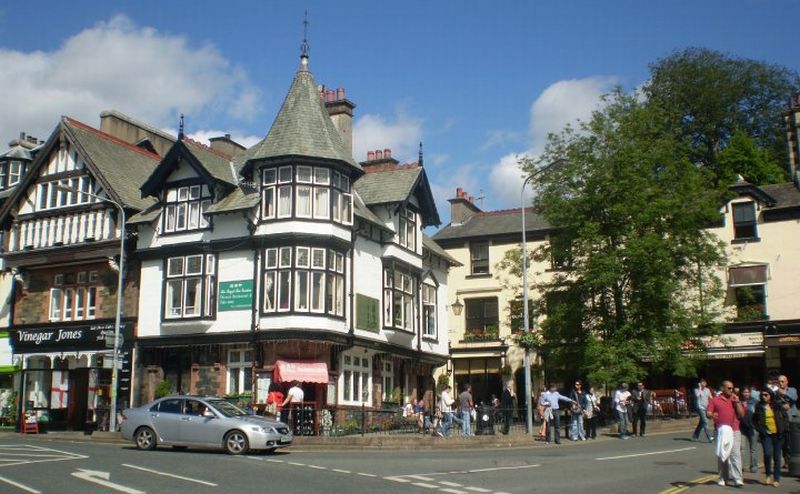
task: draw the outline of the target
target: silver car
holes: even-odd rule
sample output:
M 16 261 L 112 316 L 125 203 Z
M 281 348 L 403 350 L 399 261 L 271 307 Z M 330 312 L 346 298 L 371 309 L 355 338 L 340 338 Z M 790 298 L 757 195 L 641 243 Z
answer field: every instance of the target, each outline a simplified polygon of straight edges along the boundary
M 278 448 L 289 446 L 292 442 L 293 436 L 288 426 L 281 422 L 250 414 L 221 398 L 180 395 L 161 398 L 141 407 L 124 410 L 121 428 L 124 439 L 132 440 L 139 449 L 152 450 L 158 445 L 170 445 L 174 447 L 199 447 L 222 448 L 229 454 L 240 455 L 252 450 L 265 450 L 272 453 Z

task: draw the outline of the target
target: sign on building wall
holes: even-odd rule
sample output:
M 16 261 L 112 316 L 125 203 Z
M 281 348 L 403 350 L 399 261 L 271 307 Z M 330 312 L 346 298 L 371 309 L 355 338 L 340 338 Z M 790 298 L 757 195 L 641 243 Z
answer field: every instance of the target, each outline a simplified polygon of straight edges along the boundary
M 54 325 L 44 328 L 21 328 L 13 333 L 12 346 L 15 353 L 32 353 L 44 351 L 99 350 L 106 350 L 106 336 L 114 332 L 115 325 L 111 322 L 87 325 L 72 325 L 66 326 Z M 128 323 L 122 323 L 120 334 L 123 338 L 132 334 L 132 325 Z
M 224 281 L 219 283 L 218 310 L 220 311 L 243 310 L 252 308 L 253 294 L 253 280 L 239 280 L 237 281 Z
M 359 329 L 375 332 L 379 332 L 379 323 L 380 315 L 379 300 L 362 294 L 356 294 L 356 327 Z

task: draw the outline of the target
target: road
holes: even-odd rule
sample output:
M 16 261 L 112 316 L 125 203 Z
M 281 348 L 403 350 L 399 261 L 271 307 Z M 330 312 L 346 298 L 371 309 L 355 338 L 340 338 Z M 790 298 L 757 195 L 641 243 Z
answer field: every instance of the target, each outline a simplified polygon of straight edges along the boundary
M 671 494 L 681 490 L 682 483 L 714 474 L 715 462 L 711 445 L 686 441 L 686 434 L 669 433 L 622 441 L 608 437 L 586 442 L 566 442 L 559 446 L 537 446 L 511 449 L 390 451 L 381 450 L 316 452 L 293 448 L 271 455 L 260 454 L 237 457 L 209 451 L 173 450 L 165 447 L 148 453 L 121 445 L 55 441 L 33 436 L 8 435 L 0 438 L 0 493 L 160 493 L 225 494 L 232 492 L 331 493 L 448 493 L 452 494 L 557 492 L 576 493 L 659 493 L 669 489 Z M 746 492 L 797 492 L 800 486 L 797 479 L 785 478 L 783 487 L 777 489 L 749 484 Z

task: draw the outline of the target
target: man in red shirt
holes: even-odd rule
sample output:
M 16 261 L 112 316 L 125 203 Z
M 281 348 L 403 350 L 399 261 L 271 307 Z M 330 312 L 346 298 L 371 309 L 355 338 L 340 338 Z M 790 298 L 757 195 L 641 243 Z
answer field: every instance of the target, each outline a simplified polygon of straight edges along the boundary
M 741 442 L 740 419 L 744 414 L 744 409 L 734 391 L 733 382 L 725 380 L 722 384 L 722 394 L 711 399 L 707 409 L 707 416 L 715 421 L 716 434 L 717 438 L 718 463 L 719 477 L 716 482 L 722 486 L 726 485 L 726 476 L 729 481 L 733 481 L 736 487 L 741 487 L 743 483 L 741 455 Z M 732 448 L 729 455 L 724 461 L 719 456 L 722 442 L 731 439 L 724 437 L 720 430 L 723 425 L 731 428 L 733 433 Z

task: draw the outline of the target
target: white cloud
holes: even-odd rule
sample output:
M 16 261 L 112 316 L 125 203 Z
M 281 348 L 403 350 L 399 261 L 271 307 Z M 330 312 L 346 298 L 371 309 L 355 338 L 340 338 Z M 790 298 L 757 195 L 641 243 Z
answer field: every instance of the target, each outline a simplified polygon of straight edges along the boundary
M 199 130 L 187 133 L 190 138 L 208 145 L 210 145 L 210 138 L 222 136 L 226 134 L 231 134 L 231 139 L 245 147 L 248 148 L 260 141 L 263 137 L 252 135 L 244 135 L 240 133 L 227 131 L 213 130 L 207 129 L 209 130 Z
M 460 187 L 477 198 L 480 194 L 481 188 L 478 172 L 480 169 L 476 164 L 464 164 L 459 166 L 448 168 L 438 173 L 432 173 L 428 168 L 428 174 L 430 181 L 432 193 L 441 219 L 444 225 L 449 222 L 450 210 L 450 206 L 447 200 L 455 197 L 456 188 Z
M 367 152 L 373 150 L 391 148 L 393 157 L 401 161 L 416 161 L 418 154 L 418 148 L 422 133 L 422 119 L 409 115 L 399 110 L 391 120 L 379 114 L 366 114 L 356 120 L 353 127 L 353 155 L 355 160 L 360 162 L 366 160 Z
M 44 138 L 51 131 L 60 115 L 69 115 L 95 126 L 103 109 L 116 109 L 158 127 L 173 125 L 179 113 L 196 114 L 207 110 L 242 119 L 252 118 L 260 110 L 258 92 L 242 69 L 232 65 L 213 45 L 191 46 L 185 37 L 161 33 L 152 28 L 136 26 L 127 16 L 120 15 L 84 30 L 69 38 L 57 49 L 51 52 L 23 52 L 0 48 L 0 64 L 4 69 L 4 93 L 0 101 L 0 139 L 6 141 L 22 130 Z
M 511 143 L 518 143 L 524 138 L 524 134 L 520 132 L 511 130 L 492 130 L 488 132 L 488 136 L 481 146 L 480 149 L 484 151 L 497 146 L 502 146 Z
M 519 152 L 505 155 L 491 169 L 489 179 L 492 191 L 493 207 L 503 208 L 508 207 L 519 207 L 520 188 L 523 181 L 523 175 L 517 164 L 519 157 L 525 155 L 535 157 L 543 151 L 547 141 L 547 134 L 560 132 L 569 122 L 573 124 L 578 120 L 588 120 L 594 110 L 598 109 L 601 103 L 601 96 L 607 93 L 617 81 L 615 77 L 596 76 L 583 79 L 562 80 L 548 86 L 531 104 L 529 129 L 530 141 L 527 149 Z

